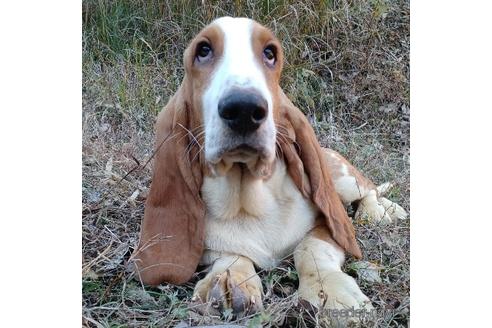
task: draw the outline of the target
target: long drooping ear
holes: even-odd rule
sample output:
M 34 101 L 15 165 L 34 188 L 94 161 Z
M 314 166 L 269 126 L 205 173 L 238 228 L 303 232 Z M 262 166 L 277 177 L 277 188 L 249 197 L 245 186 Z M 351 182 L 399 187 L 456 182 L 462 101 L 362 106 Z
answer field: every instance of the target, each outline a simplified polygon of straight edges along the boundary
M 154 163 L 153 178 L 146 204 L 144 217 L 141 228 L 139 245 L 133 255 L 135 266 L 142 281 L 146 284 L 155 285 L 165 282 L 180 284 L 188 281 L 196 269 L 203 251 L 205 207 L 200 197 L 200 187 L 202 183 L 202 175 L 198 150 L 189 146 L 193 141 L 193 128 L 199 125 L 189 103 L 185 101 L 186 97 L 183 85 L 159 115 L 156 125 L 156 152 Z
M 327 161 L 325 159 L 313 129 L 304 114 L 296 107 L 292 103 L 280 89 L 279 102 L 280 106 L 279 115 L 279 141 L 288 169 L 289 174 L 305 197 L 309 197 L 317 205 L 324 216 L 326 224 L 333 238 L 342 249 L 360 259 L 362 254 L 355 238 L 354 228 L 340 199 L 333 186 Z

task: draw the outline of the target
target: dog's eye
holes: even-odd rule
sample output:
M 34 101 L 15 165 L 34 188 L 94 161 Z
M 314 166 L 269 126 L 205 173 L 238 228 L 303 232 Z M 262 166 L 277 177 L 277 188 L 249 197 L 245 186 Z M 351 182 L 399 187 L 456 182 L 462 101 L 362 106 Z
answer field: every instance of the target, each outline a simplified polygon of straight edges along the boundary
M 276 50 L 274 46 L 272 45 L 268 46 L 263 50 L 263 55 L 265 63 L 269 65 L 269 66 L 273 66 L 275 64 L 276 58 Z
M 196 53 L 196 57 L 199 62 L 203 62 L 209 60 L 212 56 L 213 52 L 211 46 L 206 42 L 202 42 L 198 44 Z

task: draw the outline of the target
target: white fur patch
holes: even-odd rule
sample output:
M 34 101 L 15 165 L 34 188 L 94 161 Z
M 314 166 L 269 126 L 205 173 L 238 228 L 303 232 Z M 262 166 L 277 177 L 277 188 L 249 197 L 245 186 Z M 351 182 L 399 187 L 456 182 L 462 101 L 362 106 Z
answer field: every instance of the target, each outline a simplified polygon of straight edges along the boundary
M 364 187 L 358 184 L 356 178 L 350 175 L 343 175 L 338 178 L 333 180 L 334 185 L 335 189 L 343 203 L 347 205 L 356 200 L 363 198 L 367 192 Z
M 347 165 L 343 164 L 341 164 L 340 169 L 340 170 L 342 174 L 343 175 L 348 176 L 349 174 L 348 168 Z

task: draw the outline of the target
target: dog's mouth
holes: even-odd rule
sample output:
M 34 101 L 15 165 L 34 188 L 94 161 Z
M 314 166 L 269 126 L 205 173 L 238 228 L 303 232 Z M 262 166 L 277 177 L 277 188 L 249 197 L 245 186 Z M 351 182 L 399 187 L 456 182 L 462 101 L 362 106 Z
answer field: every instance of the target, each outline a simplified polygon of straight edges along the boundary
M 260 156 L 261 154 L 261 150 L 259 147 L 255 147 L 248 144 L 243 143 L 238 146 L 224 152 L 222 156 L 222 158 L 227 157 L 231 158 L 234 162 L 239 162 L 244 163 L 248 161 L 253 157 Z
M 245 143 L 240 144 L 229 148 L 222 149 L 216 161 L 210 163 L 213 172 L 218 175 L 223 175 L 229 171 L 234 165 L 238 164 L 243 167 L 247 167 L 252 174 L 259 177 L 267 177 L 270 173 L 270 168 L 273 161 L 271 154 L 263 147 Z

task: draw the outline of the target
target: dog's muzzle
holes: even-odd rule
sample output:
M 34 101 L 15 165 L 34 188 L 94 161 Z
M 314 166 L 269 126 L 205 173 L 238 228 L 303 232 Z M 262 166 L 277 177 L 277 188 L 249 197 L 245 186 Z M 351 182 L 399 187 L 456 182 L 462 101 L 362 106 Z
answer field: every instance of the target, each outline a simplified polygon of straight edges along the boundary
M 215 128 L 211 127 L 218 137 L 210 146 L 214 151 L 210 161 L 214 171 L 220 175 L 225 174 L 235 163 L 243 163 L 255 176 L 262 177 L 268 176 L 275 154 L 275 131 L 271 119 L 268 102 L 257 89 L 234 87 L 227 91 L 218 101 L 217 111 L 221 124 Z

